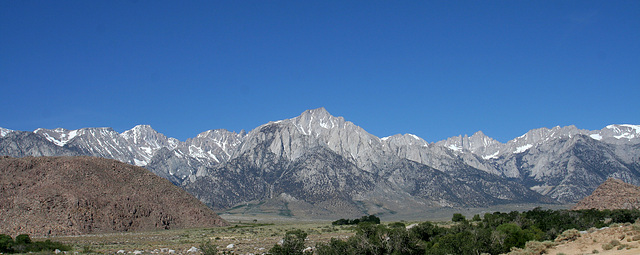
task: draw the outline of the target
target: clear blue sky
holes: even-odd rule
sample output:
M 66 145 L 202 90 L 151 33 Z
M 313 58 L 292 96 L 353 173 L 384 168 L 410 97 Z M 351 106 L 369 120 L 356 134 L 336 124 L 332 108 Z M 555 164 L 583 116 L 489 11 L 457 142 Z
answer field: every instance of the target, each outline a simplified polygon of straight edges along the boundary
M 307 109 L 324 107 L 335 116 L 341 116 L 379 137 L 402 133 L 413 133 L 431 142 L 462 134 L 472 134 L 479 130 L 503 143 L 534 128 L 573 125 L 583 129 L 599 129 L 609 124 L 640 124 L 640 1 L 265 1 L 97 1 L 0 1 L 0 127 L 31 131 L 37 128 L 113 127 L 119 133 L 139 124 L 148 124 L 168 136 L 184 140 L 208 129 L 250 130 L 269 121 L 295 117 Z

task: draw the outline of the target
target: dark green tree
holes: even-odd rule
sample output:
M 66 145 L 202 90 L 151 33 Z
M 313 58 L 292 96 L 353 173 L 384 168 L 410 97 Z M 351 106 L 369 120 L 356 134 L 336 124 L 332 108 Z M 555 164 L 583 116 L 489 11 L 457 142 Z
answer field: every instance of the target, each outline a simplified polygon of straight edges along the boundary
M 0 234 L 0 252 L 4 253 L 8 253 L 11 252 L 11 247 L 13 246 L 14 242 L 12 237 L 8 235 L 4 234 Z
M 464 221 L 466 220 L 465 216 L 464 216 L 460 213 L 454 213 L 452 219 L 453 222 L 459 222 Z
M 17 236 L 16 236 L 15 240 L 15 244 L 28 244 L 32 243 L 32 242 L 28 234 L 21 234 Z

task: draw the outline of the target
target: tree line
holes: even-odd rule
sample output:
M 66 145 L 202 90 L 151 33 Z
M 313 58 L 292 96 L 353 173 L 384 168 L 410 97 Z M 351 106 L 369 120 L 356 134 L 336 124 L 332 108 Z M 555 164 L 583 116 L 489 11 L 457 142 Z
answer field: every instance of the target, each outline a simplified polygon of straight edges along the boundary
M 26 253 L 46 251 L 55 251 L 56 249 L 62 251 L 67 251 L 72 250 L 70 246 L 57 242 L 53 242 L 49 240 L 41 241 L 32 241 L 29 236 L 30 235 L 25 234 L 17 235 L 14 240 L 10 235 L 0 234 L 0 253 Z
M 367 223 L 380 224 L 380 218 L 374 215 L 369 215 L 367 216 L 363 216 L 359 219 L 340 219 L 333 222 L 332 221 L 332 225 L 336 226 L 341 225 L 357 225 L 361 223 Z

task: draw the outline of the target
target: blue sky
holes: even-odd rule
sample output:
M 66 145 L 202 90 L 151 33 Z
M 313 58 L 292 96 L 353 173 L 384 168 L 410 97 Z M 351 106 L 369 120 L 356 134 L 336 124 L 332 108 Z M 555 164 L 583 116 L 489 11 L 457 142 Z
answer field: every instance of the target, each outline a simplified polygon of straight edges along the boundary
M 111 127 L 120 132 L 139 124 L 148 124 L 165 135 L 183 140 L 210 129 L 249 130 L 269 121 L 295 117 L 307 109 L 324 107 L 335 116 L 341 116 L 379 137 L 402 133 L 413 133 L 431 142 L 462 134 L 472 134 L 479 130 L 503 143 L 534 128 L 573 125 L 583 129 L 600 129 L 609 124 L 640 124 L 640 1 L 141 1 L 0 1 L 0 127 L 30 131 L 40 127 L 53 128 Z

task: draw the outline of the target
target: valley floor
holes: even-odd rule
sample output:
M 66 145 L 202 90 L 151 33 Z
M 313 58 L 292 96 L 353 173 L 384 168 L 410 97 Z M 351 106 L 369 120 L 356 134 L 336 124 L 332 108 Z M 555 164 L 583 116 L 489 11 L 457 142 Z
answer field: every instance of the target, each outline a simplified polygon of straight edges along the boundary
M 42 238 L 32 238 L 36 240 L 48 239 L 73 245 L 76 252 L 89 251 L 106 254 L 115 254 L 121 250 L 127 253 L 139 251 L 143 254 L 169 254 L 171 249 L 177 254 L 201 254 L 186 252 L 192 247 L 198 247 L 204 242 L 209 241 L 213 244 L 218 246 L 220 251 L 232 251 L 236 254 L 261 254 L 266 252 L 283 238 L 287 231 L 297 229 L 304 230 L 308 235 L 307 245 L 312 246 L 318 242 L 327 242 L 332 238 L 347 238 L 353 234 L 352 226 L 332 226 L 330 222 L 319 223 L 315 222 L 291 222 L 266 223 L 241 221 L 231 221 L 231 226 L 218 228 L 174 230 L 127 233 L 119 233 L 73 236 Z
M 221 251 L 232 251 L 236 254 L 263 254 L 276 244 L 281 241 L 287 231 L 299 229 L 309 234 L 305 244 L 310 247 L 321 242 L 326 244 L 331 238 L 346 239 L 355 233 L 353 226 L 332 226 L 330 220 L 312 219 L 300 219 L 274 214 L 255 214 L 221 213 L 222 217 L 230 223 L 229 227 L 142 232 L 101 234 L 76 236 L 52 237 L 48 239 L 73 245 L 75 252 L 92 252 L 106 254 L 117 254 L 119 251 L 132 254 L 137 251 L 141 254 L 171 254 L 201 254 L 188 252 L 193 247 L 200 247 L 202 243 L 209 241 Z M 640 230 L 636 224 L 615 225 L 611 227 L 581 232 L 580 237 L 573 241 L 559 244 L 548 249 L 544 254 L 640 254 Z M 451 213 L 461 213 L 470 218 L 476 214 L 482 215 L 486 212 L 501 211 L 505 212 L 530 210 L 537 205 L 510 205 L 490 208 L 471 208 L 465 209 L 441 208 L 432 212 L 427 212 L 423 217 L 411 220 L 402 220 L 407 226 L 413 223 L 426 221 L 439 222 L 445 226 L 451 224 Z M 554 209 L 567 208 L 571 205 L 556 205 Z M 395 222 L 400 220 L 386 218 L 385 223 Z M 33 237 L 34 241 L 46 239 Z
M 510 204 L 496 205 L 489 207 L 465 208 L 454 208 L 446 207 L 430 208 L 418 210 L 407 210 L 403 212 L 375 214 L 384 221 L 450 221 L 453 214 L 458 212 L 464 215 L 469 219 L 476 214 L 482 215 L 495 212 L 526 211 L 539 207 L 543 209 L 559 210 L 572 208 L 575 204 L 538 204 L 531 203 L 527 204 Z M 228 210 L 217 212 L 221 217 L 230 222 L 236 222 L 240 221 L 245 222 L 257 219 L 261 222 L 328 222 L 338 220 L 334 217 L 326 216 L 310 216 L 304 215 L 300 217 L 294 217 L 283 215 L 280 210 L 275 210 L 272 208 L 265 208 L 255 204 L 248 203 L 248 205 L 238 206 Z M 350 218 L 358 218 L 363 215 L 354 215 Z

